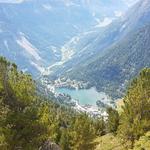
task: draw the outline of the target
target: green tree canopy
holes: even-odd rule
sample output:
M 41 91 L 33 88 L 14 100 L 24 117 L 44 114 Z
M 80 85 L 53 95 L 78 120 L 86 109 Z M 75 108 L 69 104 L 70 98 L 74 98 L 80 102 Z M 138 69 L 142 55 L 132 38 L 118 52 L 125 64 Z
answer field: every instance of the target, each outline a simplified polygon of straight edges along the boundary
M 139 139 L 139 137 L 143 135 L 148 131 L 150 130 L 150 69 L 146 68 L 139 74 L 139 76 L 132 81 L 129 87 L 126 95 L 124 99 L 123 113 L 121 115 L 120 120 L 120 124 L 119 128 L 118 133 L 122 138 L 126 140 L 130 140 L 132 143 L 132 147 L 134 142 L 134 141 Z

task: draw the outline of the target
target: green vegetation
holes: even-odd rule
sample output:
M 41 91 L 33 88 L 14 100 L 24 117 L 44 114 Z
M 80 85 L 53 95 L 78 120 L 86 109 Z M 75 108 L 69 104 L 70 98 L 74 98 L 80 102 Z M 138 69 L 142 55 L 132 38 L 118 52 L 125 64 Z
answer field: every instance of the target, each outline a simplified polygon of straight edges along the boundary
M 7 150 L 14 150 L 18 149 L 29 150 L 37 150 L 49 139 L 57 144 L 59 144 L 63 150 L 82 150 L 84 146 L 88 150 L 92 149 L 94 146 L 92 142 L 95 137 L 95 133 L 94 124 L 93 120 L 85 114 L 81 114 L 74 112 L 68 108 L 62 107 L 55 103 L 40 96 L 36 92 L 36 86 L 30 75 L 23 74 L 23 73 L 18 71 L 16 65 L 9 62 L 4 58 L 0 58 L 0 149 Z
M 150 131 L 148 132 L 143 136 L 142 137 L 141 136 L 139 140 L 135 142 L 134 150 L 149 150 L 150 148 Z
M 124 140 L 128 140 L 132 143 L 131 147 L 133 147 L 134 141 L 137 140 L 147 132 L 150 130 L 150 69 L 145 69 L 140 73 L 139 77 L 134 79 L 128 89 L 128 91 L 124 99 L 124 102 L 123 111 L 120 117 L 120 123 L 118 131 L 118 133 Z
M 106 126 L 107 124 L 107 132 L 110 133 L 114 133 L 115 134 L 118 128 L 119 122 L 119 114 L 118 113 L 115 109 L 109 108 L 107 110 L 108 117 L 107 122 Z
M 31 76 L 18 71 L 17 66 L 7 61 L 5 58 L 1 57 L 0 60 L 0 149 L 5 150 L 35 150 L 42 149 L 47 141 L 51 141 L 59 145 L 62 150 L 102 150 L 127 150 L 131 149 L 138 150 L 149 150 L 150 146 L 150 69 L 147 68 L 142 71 L 137 78 L 132 81 L 123 100 L 121 111 L 118 113 L 114 108 L 108 108 L 107 110 L 108 118 L 99 117 L 101 118 L 90 118 L 87 114 L 75 112 L 74 110 L 50 100 L 37 93 L 36 84 L 31 77 Z
M 1 130 L 0 131 L 1 143 L 0 147 L 3 147 L 0 149 L 8 149 L 12 150 L 17 149 L 24 147 L 24 149 L 37 149 L 41 144 L 47 137 L 48 136 L 47 134 L 48 128 L 45 124 L 44 120 L 42 120 L 43 113 L 37 105 L 41 105 L 37 102 L 38 98 L 37 97 L 36 98 L 34 81 L 32 80 L 31 76 L 27 75 L 25 75 L 21 72 L 17 72 L 17 66 L 5 60 L 5 58 L 0 58 L 0 101 L 1 105 L 0 114 L 0 126 Z
M 146 68 L 147 69 L 143 69 L 139 76 L 132 81 L 127 91 L 127 93 L 123 100 L 124 104 L 123 105 L 121 100 L 120 102 L 122 107 L 120 112 L 119 113 L 115 110 L 111 108 L 108 108 L 107 112 L 108 114 L 108 118 L 106 122 L 106 131 L 110 134 L 107 134 L 101 137 L 99 137 L 94 141 L 98 143 L 96 150 L 132 150 L 130 149 L 139 150 L 149 150 L 150 148 L 150 69 Z
M 121 139 L 116 136 L 115 136 L 112 134 L 106 134 L 106 135 L 96 138 L 94 142 L 97 143 L 98 143 L 95 149 L 96 150 L 127 150 L 125 146 L 121 143 Z

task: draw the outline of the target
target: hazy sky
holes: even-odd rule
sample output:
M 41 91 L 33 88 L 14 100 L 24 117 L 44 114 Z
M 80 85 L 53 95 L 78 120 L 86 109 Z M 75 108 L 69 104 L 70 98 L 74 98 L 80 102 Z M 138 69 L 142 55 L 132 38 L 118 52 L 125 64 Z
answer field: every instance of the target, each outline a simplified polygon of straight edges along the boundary
M 20 3 L 26 0 L 0 0 L 0 2 L 2 2 L 2 3 Z M 136 1 L 138 1 L 138 0 L 123 0 L 127 5 L 129 5 L 129 6 L 135 3 Z M 68 0 L 65 1 L 68 1 Z M 73 0 L 72 0 L 73 1 Z M 119 0 L 118 0 L 119 1 Z M 121 1 L 121 0 L 120 0 Z

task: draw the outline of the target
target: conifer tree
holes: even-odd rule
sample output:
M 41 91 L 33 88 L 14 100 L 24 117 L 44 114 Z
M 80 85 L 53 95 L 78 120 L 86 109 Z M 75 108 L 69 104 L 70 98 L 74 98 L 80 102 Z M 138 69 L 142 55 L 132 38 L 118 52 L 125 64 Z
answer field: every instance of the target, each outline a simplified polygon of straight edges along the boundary
M 106 132 L 106 124 L 103 117 L 102 117 L 95 119 L 94 124 L 94 126 L 95 132 L 97 136 L 101 136 L 105 134 Z
M 35 85 L 31 77 L 31 76 L 23 74 L 23 73 L 18 71 L 16 65 L 7 62 L 5 58 L 0 58 L 0 86 L 1 84 L 0 93 L 0 101 L 2 109 L 0 111 L 0 123 L 0 133 L 1 139 L 3 136 L 3 144 L 0 145 L 5 145 L 5 148 L 8 149 L 12 150 L 19 149 L 33 149 L 33 150 L 38 148 L 46 138 L 47 131 L 47 127 L 41 121 L 40 123 L 40 118 L 41 114 L 39 114 L 38 104 L 37 101 L 38 99 L 35 94 Z
M 133 147 L 134 141 L 139 139 L 139 137 L 143 135 L 148 131 L 150 130 L 150 69 L 147 68 L 143 70 L 137 78 L 132 81 L 130 87 L 129 85 L 128 91 L 124 99 L 123 113 L 122 114 L 120 118 L 120 124 L 119 128 L 118 133 L 124 140 L 128 140 L 132 142 L 131 147 Z
M 107 121 L 107 131 L 110 133 L 114 133 L 115 134 L 117 130 L 119 123 L 119 115 L 117 111 L 117 110 L 114 109 L 110 107 L 108 108 L 107 109 L 108 118 Z
M 62 150 L 71 150 L 71 141 L 72 139 L 70 135 L 71 133 L 71 129 L 70 131 L 67 129 L 62 129 L 61 133 L 62 131 L 61 136 L 60 143 Z
M 87 150 L 91 150 L 95 147 L 94 146 L 92 142 L 95 136 L 95 134 L 93 126 L 91 121 L 86 114 L 82 114 L 78 116 L 77 117 L 74 124 L 73 129 L 73 150 L 81 150 L 85 149 Z

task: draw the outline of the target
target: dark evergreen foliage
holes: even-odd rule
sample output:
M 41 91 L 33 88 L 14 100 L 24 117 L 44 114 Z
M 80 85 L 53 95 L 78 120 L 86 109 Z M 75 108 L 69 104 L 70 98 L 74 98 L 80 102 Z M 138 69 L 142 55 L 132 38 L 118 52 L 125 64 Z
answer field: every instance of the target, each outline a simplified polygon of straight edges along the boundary
M 28 150 L 36 150 L 40 148 L 45 142 L 49 140 L 59 145 L 64 150 L 79 150 L 85 148 L 91 150 L 95 145 L 92 144 L 92 142 L 95 137 L 95 133 L 94 124 L 92 120 L 88 115 L 80 113 L 75 112 L 69 108 L 63 107 L 55 102 L 38 95 L 36 91 L 36 86 L 30 75 L 24 74 L 17 70 L 17 66 L 9 62 L 4 58 L 0 56 L 0 149 L 7 150 L 15 150 L 19 149 Z

